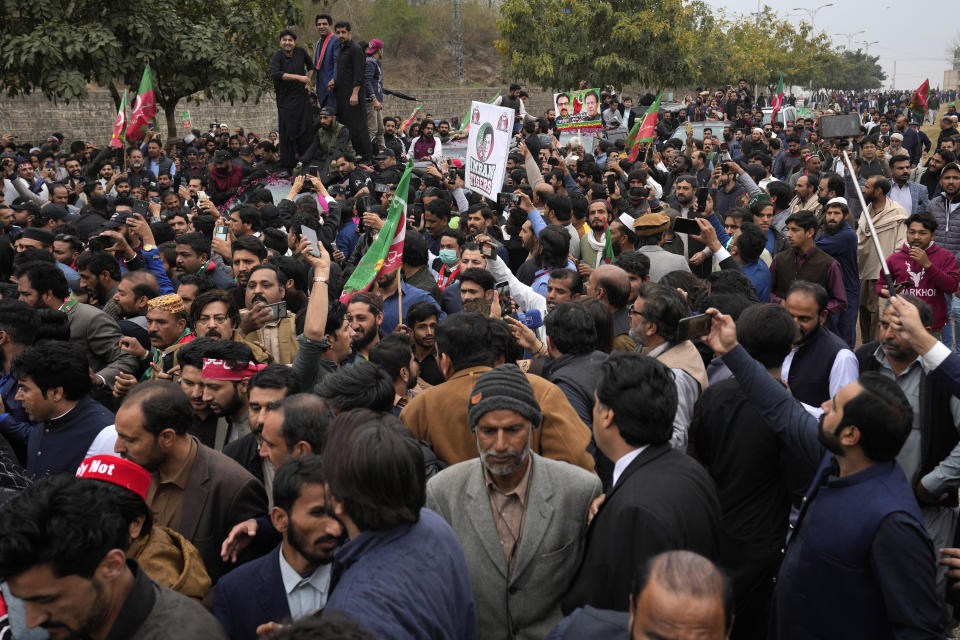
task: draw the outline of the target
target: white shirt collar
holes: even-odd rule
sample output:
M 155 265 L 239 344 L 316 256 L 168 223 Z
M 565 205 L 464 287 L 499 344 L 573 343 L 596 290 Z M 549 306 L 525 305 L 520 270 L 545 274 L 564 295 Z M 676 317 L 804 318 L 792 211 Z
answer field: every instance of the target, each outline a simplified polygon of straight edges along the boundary
M 299 574 L 293 568 L 286 560 L 281 547 L 279 554 L 280 569 L 285 591 L 288 596 L 303 582 L 307 582 L 313 586 L 319 593 L 326 594 L 329 588 L 332 563 L 321 565 L 315 570 L 309 578 L 304 578 Z
M 650 445 L 644 445 L 624 455 L 616 461 L 613 472 L 611 487 L 616 486 L 619 478 L 623 472 L 637 456 L 645 450 Z

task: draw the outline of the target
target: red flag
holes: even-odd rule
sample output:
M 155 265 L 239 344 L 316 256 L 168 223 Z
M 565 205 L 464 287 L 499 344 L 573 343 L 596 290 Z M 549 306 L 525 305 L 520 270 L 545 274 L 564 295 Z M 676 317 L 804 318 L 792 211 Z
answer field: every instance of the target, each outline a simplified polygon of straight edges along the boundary
M 110 146 L 119 148 L 123 147 L 124 133 L 127 124 L 126 105 L 125 99 L 126 97 L 126 91 L 125 89 L 121 97 L 121 102 L 115 122 L 114 122 Z
M 126 140 L 139 140 L 143 138 L 143 129 L 153 122 L 156 116 L 156 108 L 151 69 L 147 62 L 141 81 L 136 99 L 132 111 L 130 124 L 126 132 Z
M 917 89 L 914 93 L 910 104 L 908 108 L 919 118 L 923 118 L 928 108 L 927 98 L 929 89 L 929 82 L 927 78 Z
M 777 93 L 772 96 L 770 104 L 772 108 L 771 122 L 775 122 L 777 114 L 782 110 L 784 100 L 783 79 L 783 75 L 781 71 L 777 91 Z

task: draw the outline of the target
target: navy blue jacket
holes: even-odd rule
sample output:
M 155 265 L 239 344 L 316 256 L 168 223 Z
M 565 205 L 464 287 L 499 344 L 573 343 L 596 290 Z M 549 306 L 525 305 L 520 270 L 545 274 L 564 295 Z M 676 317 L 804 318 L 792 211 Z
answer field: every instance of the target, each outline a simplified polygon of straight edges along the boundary
M 446 521 L 433 511 L 423 508 L 417 523 L 400 525 L 384 531 L 365 531 L 336 550 L 331 581 L 331 593 L 326 608 L 339 610 L 381 639 L 422 638 L 477 640 L 477 631 L 474 605 L 466 561 L 455 534 Z
M 843 282 L 848 301 L 854 301 L 859 299 L 860 281 L 857 259 L 857 234 L 846 222 L 841 230 L 833 235 L 824 233 L 817 237 L 815 243 L 817 247 L 835 259 L 840 265 Z
M 810 467 L 817 466 L 816 476 L 807 491 L 795 523 L 791 524 L 775 591 L 774 633 L 770 635 L 781 640 L 850 637 L 866 638 L 941 637 L 940 607 L 935 585 L 936 566 L 934 552 L 914 495 L 896 461 L 878 462 L 864 470 L 841 478 L 835 475 L 835 455 L 825 451 L 818 438 L 819 424 L 790 393 L 739 345 L 722 358 L 737 379 L 744 394 L 783 441 Z
M 279 545 L 266 555 L 239 566 L 221 578 L 215 588 L 213 613 L 223 626 L 231 640 L 257 640 L 256 627 L 269 622 L 289 622 L 291 616 L 280 570 L 279 557 L 281 546 Z
M 75 473 L 93 441 L 102 429 L 115 423 L 113 413 L 86 395 L 69 411 L 63 416 L 35 425 L 30 432 L 27 441 L 27 462 L 26 469 L 28 473 L 36 477 L 64 472 Z

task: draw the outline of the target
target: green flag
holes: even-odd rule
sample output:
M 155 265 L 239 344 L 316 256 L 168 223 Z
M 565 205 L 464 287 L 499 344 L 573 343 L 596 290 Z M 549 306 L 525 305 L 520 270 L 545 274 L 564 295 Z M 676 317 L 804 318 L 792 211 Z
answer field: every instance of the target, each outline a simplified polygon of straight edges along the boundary
M 344 286 L 340 301 L 347 304 L 354 293 L 367 290 L 381 273 L 387 273 L 400 267 L 407 223 L 406 216 L 410 177 L 413 167 L 413 161 L 409 160 L 390 204 L 386 221 L 377 236 Z

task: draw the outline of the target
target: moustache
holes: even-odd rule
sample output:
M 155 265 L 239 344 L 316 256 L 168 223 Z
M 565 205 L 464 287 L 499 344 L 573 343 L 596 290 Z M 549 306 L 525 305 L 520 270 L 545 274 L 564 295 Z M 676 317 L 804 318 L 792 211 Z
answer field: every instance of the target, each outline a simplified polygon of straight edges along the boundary
M 150 332 L 149 331 L 148 336 L 151 340 L 160 340 L 161 336 L 156 332 Z
M 207 337 L 219 339 L 222 337 L 217 329 L 211 329 L 207 332 L 206 337 Z
M 251 299 L 251 304 L 256 302 L 258 301 L 263 302 L 265 305 L 269 303 L 268 302 L 266 298 L 261 294 L 255 294 Z

